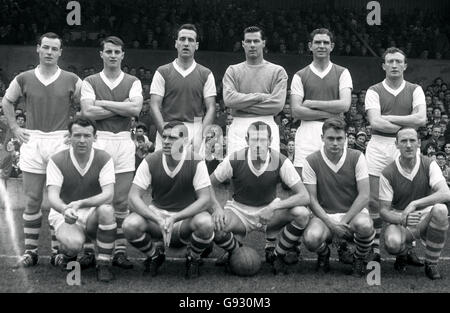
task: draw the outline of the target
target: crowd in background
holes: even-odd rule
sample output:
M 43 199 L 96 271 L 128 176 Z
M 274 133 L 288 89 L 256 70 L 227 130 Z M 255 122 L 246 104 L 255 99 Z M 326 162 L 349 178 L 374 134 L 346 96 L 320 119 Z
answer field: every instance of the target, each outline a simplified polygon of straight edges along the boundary
M 424 90 L 427 108 L 427 123 L 425 127 L 419 128 L 421 143 L 421 153 L 435 159 L 441 167 L 446 178 L 450 179 L 450 127 L 449 123 L 450 97 L 450 90 L 445 82 L 438 76 L 430 86 L 421 86 Z M 154 152 L 154 144 L 157 131 L 151 116 L 149 91 L 152 78 L 152 71 L 143 67 L 131 68 L 125 65 L 123 71 L 136 76 L 142 81 L 144 101 L 142 111 L 138 117 L 132 118 L 131 133 L 136 145 L 136 162 L 137 166 L 149 153 Z M 233 120 L 230 109 L 225 107 L 222 95 L 222 85 L 221 78 L 216 77 L 216 90 L 217 88 L 215 126 L 207 133 L 204 150 L 208 168 L 211 173 L 226 154 L 227 129 Z M 350 108 L 344 116 L 347 125 L 348 147 L 359 150 L 365 153 L 366 146 L 371 137 L 371 128 L 367 120 L 364 104 L 366 89 L 352 92 Z M 301 122 L 291 116 L 291 112 L 289 90 L 283 110 L 275 117 L 280 133 L 281 152 L 293 160 L 295 148 L 295 134 Z M 0 108 L 0 154 L 10 156 L 6 160 L 12 160 L 9 172 L 11 177 L 20 177 L 20 170 L 17 164 L 20 146 L 18 141 L 12 138 L 12 134 L 7 125 L 6 118 Z M 21 127 L 25 127 L 26 119 L 23 103 L 18 103 L 16 111 L 16 120 Z M 86 68 L 78 70 L 70 65 L 69 69 L 83 78 L 96 72 L 94 68 Z M 2 79 L 0 75 L 0 98 L 3 96 L 9 82 Z M 71 116 L 79 114 L 80 108 L 74 107 Z M 0 164 L 4 157 L 0 157 Z M 33 68 L 30 64 L 27 68 Z
M 54 0 L 29 1 L 23 0 L 0 0 L 0 44 L 34 45 L 41 34 L 59 28 L 64 39 L 63 46 L 98 47 L 99 40 L 113 34 L 125 39 L 129 48 L 172 50 L 175 31 L 181 23 L 194 23 L 199 31 L 200 50 L 237 52 L 241 50 L 241 31 L 248 25 L 260 25 L 266 32 L 268 39 L 265 53 L 308 54 L 308 34 L 318 26 L 330 29 L 336 35 L 333 55 L 365 56 L 382 55 L 385 47 L 396 46 L 403 50 L 410 58 L 435 59 L 450 59 L 450 35 L 449 12 L 429 12 L 418 8 L 408 13 L 386 12 L 379 27 L 371 27 L 366 24 L 367 12 L 365 6 L 358 10 L 338 10 L 329 6 L 321 8 L 302 7 L 300 2 L 287 9 L 266 10 L 256 1 L 247 0 L 231 1 L 209 0 L 183 1 L 179 0 L 157 1 L 140 0 L 134 1 L 121 1 L 79 0 L 83 11 L 81 25 L 68 27 L 66 19 L 67 14 L 66 1 Z

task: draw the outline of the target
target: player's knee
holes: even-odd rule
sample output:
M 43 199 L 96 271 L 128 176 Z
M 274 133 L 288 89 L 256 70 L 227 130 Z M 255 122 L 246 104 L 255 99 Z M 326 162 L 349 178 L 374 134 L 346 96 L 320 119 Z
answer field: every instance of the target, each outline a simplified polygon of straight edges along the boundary
M 440 222 L 444 222 L 442 223 L 448 222 L 448 210 L 446 205 L 444 204 L 438 204 L 434 205 L 431 211 L 432 217 L 436 219 Z
M 63 239 L 60 239 L 60 244 L 61 242 L 60 248 L 64 253 L 70 256 L 75 256 L 82 250 L 84 242 L 84 238 L 82 236 L 78 236 L 73 234 L 69 236 L 65 236 Z
M 321 245 L 323 241 L 322 236 L 323 238 L 323 234 L 321 232 L 317 230 L 311 229 L 310 230 L 306 229 L 303 235 L 304 239 L 304 243 L 306 247 L 309 251 L 315 252 Z
M 405 243 L 404 242 L 399 235 L 395 234 L 391 234 L 387 233 L 386 235 L 385 233 L 385 239 L 384 244 L 387 251 L 389 253 L 393 255 L 396 255 L 400 253 L 404 250 Z
M 306 207 L 302 206 L 296 206 L 290 210 L 290 212 L 294 217 L 294 221 L 300 226 L 306 227 L 306 226 L 309 222 L 310 216 L 310 212 Z
M 40 209 L 43 199 L 43 195 L 38 193 L 32 192 L 27 192 L 26 195 L 26 207 L 27 211 L 30 211 L 27 213 L 31 213 L 33 212 L 37 213 Z
M 128 240 L 132 240 L 138 238 L 141 234 L 142 236 L 142 219 L 136 215 L 132 214 L 127 217 L 123 222 L 122 226 L 123 232 L 125 236 Z
M 367 237 L 373 234 L 374 228 L 372 219 L 366 214 L 360 214 L 358 215 L 357 215 L 352 223 L 354 228 L 354 232 L 363 237 Z
M 197 235 L 202 236 L 209 237 L 213 234 L 214 230 L 214 224 L 212 218 L 210 214 L 205 212 L 202 212 L 193 217 L 192 221 L 193 229 L 193 230 Z
M 111 205 L 105 204 L 104 204 L 97 207 L 98 217 L 99 215 L 99 220 L 102 224 L 105 223 L 113 223 L 115 219 L 114 214 L 114 209 Z

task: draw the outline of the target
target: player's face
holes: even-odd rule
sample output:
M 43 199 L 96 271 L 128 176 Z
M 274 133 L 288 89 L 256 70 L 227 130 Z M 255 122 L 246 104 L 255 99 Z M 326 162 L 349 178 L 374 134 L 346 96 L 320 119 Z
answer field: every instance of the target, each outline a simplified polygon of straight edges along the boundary
M 55 38 L 51 38 L 43 37 L 40 46 L 38 43 L 37 48 L 37 52 L 39 55 L 40 64 L 45 65 L 56 65 L 58 62 L 58 60 L 62 53 L 61 44 L 60 40 Z
M 70 141 L 76 155 L 77 154 L 83 154 L 90 153 L 91 149 L 92 149 L 92 145 L 96 138 L 94 135 L 94 130 L 92 126 L 85 127 L 75 124 L 72 127 L 72 133 L 70 136 Z
M 178 53 L 178 57 L 185 58 L 193 58 L 194 56 L 195 51 L 198 49 L 198 45 L 196 32 L 192 30 L 183 29 L 179 31 L 178 36 L 175 42 L 175 48 L 177 49 Z
M 183 150 L 179 149 L 186 144 L 187 140 L 180 136 L 180 132 L 185 131 L 186 133 L 186 129 L 180 125 L 173 128 L 164 129 L 162 136 L 162 143 L 163 152 L 166 156 L 170 156 L 175 159 L 180 160 L 180 155 Z
M 269 138 L 268 131 L 262 129 L 258 130 L 254 129 L 249 131 L 249 134 L 247 139 L 248 141 L 249 148 L 251 152 L 252 159 L 256 159 L 265 160 L 267 156 L 268 150 L 271 143 L 271 138 Z
M 265 40 L 263 40 L 260 32 L 256 32 L 252 33 L 246 33 L 244 36 L 244 40 L 242 41 L 242 45 L 244 49 L 246 57 L 246 58 L 254 60 L 257 59 L 262 58 L 263 54 L 263 50 L 265 46 Z
M 100 51 L 100 55 L 103 60 L 104 64 L 105 67 L 110 68 L 121 68 L 121 63 L 124 58 L 124 51 L 123 51 L 121 46 L 110 43 L 108 42 L 104 44 L 104 48 L 103 51 Z
M 312 53 L 314 58 L 318 58 L 321 59 L 325 58 L 329 58 L 331 52 L 334 48 L 334 43 L 331 42 L 331 38 L 326 34 L 316 34 L 313 39 L 313 41 L 309 43 L 309 48 Z
M 328 128 L 322 136 L 322 139 L 324 143 L 324 148 L 327 153 L 327 154 L 336 155 L 342 155 L 345 145 L 345 143 L 346 135 L 344 130 L 337 130 L 333 128 Z
M 396 145 L 400 152 L 400 155 L 405 159 L 410 159 L 415 158 L 417 150 L 419 146 L 419 142 L 417 133 L 415 130 L 411 129 L 408 128 L 400 131 L 397 136 Z
M 385 61 L 382 66 L 385 72 L 386 72 L 386 76 L 392 78 L 402 78 L 403 76 L 403 72 L 406 70 L 407 66 L 404 55 L 398 52 L 394 53 L 388 54 L 385 57 Z

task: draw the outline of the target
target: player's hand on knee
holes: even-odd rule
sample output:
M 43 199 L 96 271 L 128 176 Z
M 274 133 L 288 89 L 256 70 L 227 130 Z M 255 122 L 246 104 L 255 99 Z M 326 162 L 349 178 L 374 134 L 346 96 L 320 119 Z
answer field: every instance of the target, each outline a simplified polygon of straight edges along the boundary
M 223 231 L 225 228 L 227 224 L 227 217 L 223 209 L 221 208 L 216 208 L 212 216 L 215 225 L 215 229 L 218 231 Z
M 421 217 L 421 213 L 420 211 L 416 211 L 409 214 L 408 215 L 406 221 L 406 225 L 409 227 L 414 227 L 418 225 L 420 221 Z
M 336 223 L 331 227 L 330 228 L 333 234 L 339 238 L 345 239 L 348 240 L 354 237 L 351 231 L 349 226 L 346 224 L 340 223 Z
M 272 219 L 275 213 L 275 211 L 270 205 L 258 211 L 257 215 L 259 216 L 259 220 L 261 224 L 268 224 Z
M 415 212 L 417 208 L 414 202 L 410 202 L 407 207 L 403 210 L 402 215 L 402 219 L 403 225 L 406 225 L 406 221 L 407 217 L 410 213 Z
M 77 211 L 72 208 L 67 208 L 64 212 L 64 218 L 66 223 L 69 224 L 73 224 L 77 221 L 78 217 L 76 212 Z

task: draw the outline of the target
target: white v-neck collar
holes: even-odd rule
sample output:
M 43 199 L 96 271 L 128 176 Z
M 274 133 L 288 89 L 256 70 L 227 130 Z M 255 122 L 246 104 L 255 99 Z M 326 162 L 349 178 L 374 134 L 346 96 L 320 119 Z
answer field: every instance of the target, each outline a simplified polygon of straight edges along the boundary
M 57 66 L 57 71 L 50 77 L 48 79 L 43 76 L 39 71 L 39 66 L 37 66 L 34 71 L 36 78 L 45 86 L 47 86 L 51 84 L 55 81 L 57 80 L 61 73 L 61 69 L 58 67 Z
M 178 73 L 184 77 L 186 77 L 191 73 L 193 72 L 197 64 L 194 59 L 193 62 L 191 66 L 185 70 L 178 65 L 175 58 L 174 62 L 173 60 L 173 65 L 175 69 Z
M 172 172 L 167 165 L 167 162 L 165 154 L 162 154 L 162 162 L 164 170 L 169 177 L 172 178 L 173 178 L 178 174 L 182 167 L 186 158 L 186 150 L 183 150 L 180 161 Z
M 269 164 L 271 153 L 271 152 L 269 149 L 265 162 L 262 167 L 258 170 L 253 166 L 253 164 L 250 153 L 250 147 L 247 152 L 247 161 L 250 171 L 257 177 L 261 176 L 266 170 Z
M 324 150 L 324 146 L 322 145 L 320 152 L 324 161 L 331 170 L 336 173 L 341 169 L 346 159 L 347 153 L 347 147 L 344 146 L 344 150 L 342 155 L 339 161 L 335 164 L 328 159 L 326 155 Z
M 322 79 L 330 72 L 333 64 L 330 60 L 328 67 L 323 71 L 321 71 L 313 65 L 313 63 L 312 62 L 309 66 L 312 72 L 316 75 Z
M 122 71 L 116 80 L 112 81 L 109 80 L 104 73 L 104 71 L 102 71 L 101 73 L 100 71 L 100 76 L 103 81 L 108 87 L 111 91 L 112 90 L 118 86 L 120 84 L 124 77 L 124 72 Z
M 411 181 L 413 181 L 413 180 L 417 174 L 418 173 L 421 162 L 421 159 L 419 149 L 416 155 L 416 163 L 411 173 L 407 173 L 401 166 L 399 161 L 400 155 L 396 157 L 395 161 L 396 165 L 399 172 L 402 176 Z
M 391 94 L 395 96 L 396 96 L 404 89 L 406 84 L 405 80 L 403 80 L 403 81 L 399 88 L 395 89 L 390 88 L 387 84 L 385 78 L 382 83 L 383 87 Z
M 88 162 L 87 163 L 84 169 L 81 168 L 74 154 L 72 146 L 71 148 L 70 146 L 69 151 L 71 160 L 74 166 L 81 176 L 84 176 L 90 168 L 92 164 L 94 156 L 94 150 L 92 147 Z

